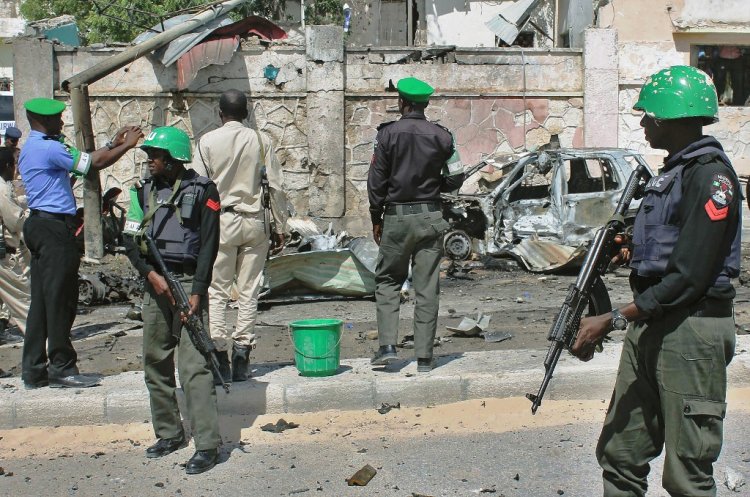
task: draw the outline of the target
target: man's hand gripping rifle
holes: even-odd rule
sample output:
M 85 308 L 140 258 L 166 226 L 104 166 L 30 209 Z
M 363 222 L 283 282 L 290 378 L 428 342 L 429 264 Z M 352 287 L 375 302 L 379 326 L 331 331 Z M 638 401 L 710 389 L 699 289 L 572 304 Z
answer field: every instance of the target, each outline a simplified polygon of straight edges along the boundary
M 612 258 L 618 249 L 615 237 L 623 232 L 625 228 L 624 217 L 634 197 L 640 194 L 644 183 L 652 175 L 645 165 L 639 165 L 631 175 L 614 212 L 608 223 L 598 230 L 588 251 L 575 283 L 571 284 L 564 302 L 556 316 L 548 335 L 548 340 L 552 342 L 544 362 L 545 375 L 537 394 L 526 394 L 527 398 L 532 401 L 532 413 L 535 414 L 541 403 L 563 349 L 569 350 L 574 345 L 579 329 L 581 317 L 591 301 L 592 294 L 607 295 L 605 286 L 601 278 L 606 272 Z M 606 309 L 597 309 L 598 314 L 609 311 L 610 307 Z
M 197 350 L 207 358 L 216 378 L 222 378 L 222 386 L 226 393 L 229 393 L 229 384 L 224 381 L 219 369 L 219 364 L 216 355 L 216 348 L 210 336 L 206 330 L 200 317 L 194 314 L 189 314 L 190 308 L 188 296 L 180 283 L 168 269 L 151 235 L 145 234 L 145 239 L 148 250 L 151 254 L 167 284 L 174 299 L 177 310 L 187 318 L 184 325 L 193 344 Z

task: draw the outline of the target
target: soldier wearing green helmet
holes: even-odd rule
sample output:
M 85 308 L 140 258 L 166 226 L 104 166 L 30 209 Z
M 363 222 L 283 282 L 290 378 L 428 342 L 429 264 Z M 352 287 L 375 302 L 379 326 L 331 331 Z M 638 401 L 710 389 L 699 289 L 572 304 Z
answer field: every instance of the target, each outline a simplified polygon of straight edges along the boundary
M 703 134 L 702 126 L 718 121 L 717 95 L 711 80 L 704 72 L 690 66 L 675 66 L 657 72 L 646 81 L 633 108 L 644 112 L 641 123 L 650 146 L 668 151 L 660 174 L 650 179 L 634 223 L 633 240 L 616 258 L 616 262 L 629 263 L 634 300 L 604 315 L 582 318 L 578 338 L 571 352 L 583 360 L 591 359 L 595 346 L 612 329 L 627 330 L 614 391 L 597 448 L 597 458 L 603 470 L 604 497 L 646 495 L 650 461 L 665 450 L 662 486 L 673 496 L 716 496 L 713 466 L 721 450 L 726 409 L 727 367 L 736 349 L 733 310 L 734 288 L 730 280 L 739 276 L 741 227 L 739 181 L 731 163 L 717 139 Z
M 187 474 L 198 474 L 209 470 L 216 464 L 220 442 L 217 403 L 212 373 L 207 358 L 198 351 L 182 326 L 182 319 L 165 279 L 138 239 L 146 233 L 153 238 L 170 272 L 178 278 L 189 296 L 190 312 L 206 321 L 207 293 L 219 243 L 219 195 L 214 182 L 183 166 L 192 160 L 189 136 L 184 131 L 173 127 L 160 127 L 152 130 L 141 146 L 148 158 L 148 167 L 151 177 L 133 186 L 130 191 L 131 202 L 124 231 L 128 257 L 135 268 L 146 281 L 142 313 L 144 325 L 143 336 L 144 377 L 151 399 L 152 422 L 157 442 L 145 450 L 148 458 L 162 457 L 184 446 L 186 440 L 175 393 L 174 354 L 178 348 L 178 367 L 181 386 L 184 392 L 196 451 L 186 465 Z

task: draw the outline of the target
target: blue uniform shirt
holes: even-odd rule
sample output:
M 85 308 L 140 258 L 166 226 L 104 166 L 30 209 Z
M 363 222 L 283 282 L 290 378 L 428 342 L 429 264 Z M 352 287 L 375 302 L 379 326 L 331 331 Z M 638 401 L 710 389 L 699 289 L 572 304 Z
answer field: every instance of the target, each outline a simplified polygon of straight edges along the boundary
M 41 132 L 32 130 L 20 154 L 19 161 L 19 170 L 25 186 L 29 208 L 59 214 L 76 214 L 76 204 L 70 183 L 70 173 L 85 175 L 88 171 L 91 162 L 89 154 L 83 153 L 56 140 L 47 138 Z

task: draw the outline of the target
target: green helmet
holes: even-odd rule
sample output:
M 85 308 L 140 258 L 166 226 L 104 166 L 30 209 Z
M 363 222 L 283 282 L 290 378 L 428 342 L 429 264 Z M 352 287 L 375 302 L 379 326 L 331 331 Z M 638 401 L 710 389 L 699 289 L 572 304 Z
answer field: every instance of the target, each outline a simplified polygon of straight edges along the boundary
M 190 162 L 192 158 L 190 140 L 187 134 L 180 129 L 168 126 L 154 128 L 144 141 L 140 147 L 141 149 L 152 148 L 162 149 L 168 151 L 171 157 L 176 160 L 183 162 Z
M 706 124 L 718 122 L 718 102 L 716 90 L 710 77 L 704 72 L 694 67 L 688 66 L 673 66 L 662 70 L 650 76 L 641 89 L 638 100 L 632 109 L 643 111 L 652 118 L 662 120 L 676 119 L 692 117 L 703 117 Z

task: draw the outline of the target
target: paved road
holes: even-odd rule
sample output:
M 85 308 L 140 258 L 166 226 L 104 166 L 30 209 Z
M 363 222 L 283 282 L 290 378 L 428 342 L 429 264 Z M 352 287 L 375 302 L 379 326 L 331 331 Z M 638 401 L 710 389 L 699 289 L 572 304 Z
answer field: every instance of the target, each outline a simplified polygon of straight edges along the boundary
M 146 460 L 142 450 L 153 441 L 149 423 L 119 425 L 40 427 L 0 431 L 0 460 L 6 476 L 0 478 L 1 495 L 32 496 L 367 496 L 461 496 L 484 495 L 512 497 L 601 496 L 600 475 L 593 454 L 609 391 L 596 387 L 547 401 L 536 416 L 530 416 L 528 400 L 519 397 L 478 399 L 429 407 L 401 407 L 380 415 L 376 410 L 344 411 L 334 410 L 282 415 L 300 426 L 277 434 L 262 431 L 260 426 L 278 421 L 282 414 L 267 414 L 256 417 L 231 416 L 223 418 L 222 434 L 225 441 L 220 464 L 207 474 L 188 477 L 181 466 L 193 452 L 190 446 L 159 460 Z M 750 386 L 730 390 L 725 447 L 717 466 L 717 477 L 721 477 L 728 467 L 750 477 L 750 455 L 745 428 L 750 424 Z M 367 463 L 379 472 L 365 487 L 349 487 L 344 481 Z M 667 497 L 659 485 L 661 464 L 658 460 L 652 473 L 652 497 Z M 750 496 L 748 485 L 734 492 L 722 485 L 718 497 Z

